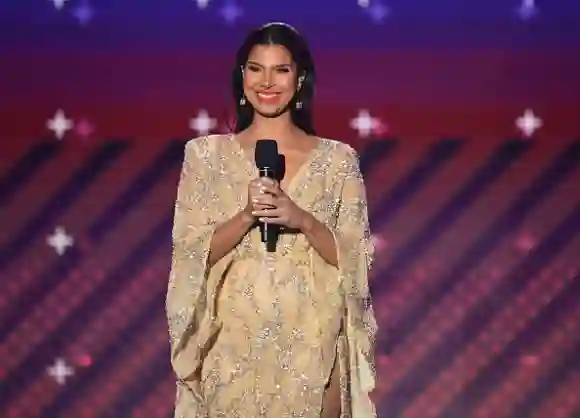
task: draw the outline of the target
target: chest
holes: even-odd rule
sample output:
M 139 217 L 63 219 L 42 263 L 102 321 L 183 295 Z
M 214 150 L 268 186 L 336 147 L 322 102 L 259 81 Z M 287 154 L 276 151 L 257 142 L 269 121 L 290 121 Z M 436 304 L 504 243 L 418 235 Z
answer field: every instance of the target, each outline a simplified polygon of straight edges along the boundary
M 301 181 L 300 177 L 304 174 L 305 175 L 309 174 L 302 171 L 307 171 L 311 168 L 310 165 L 309 156 L 303 153 L 282 151 L 280 154 L 278 180 L 282 189 L 288 191 L 292 189 L 294 180 Z
M 333 173 L 334 165 L 326 153 L 322 152 L 305 161 L 304 155 L 288 153 L 281 160 L 281 186 L 292 201 L 324 223 L 331 226 L 335 223 L 340 201 L 340 185 L 336 180 L 336 173 Z M 214 167 L 219 168 L 219 188 L 224 193 L 220 193 L 219 203 L 224 211 L 233 213 L 244 208 L 247 203 L 248 189 L 249 182 L 258 176 L 258 170 L 246 160 L 233 154 L 230 158 L 222 158 Z

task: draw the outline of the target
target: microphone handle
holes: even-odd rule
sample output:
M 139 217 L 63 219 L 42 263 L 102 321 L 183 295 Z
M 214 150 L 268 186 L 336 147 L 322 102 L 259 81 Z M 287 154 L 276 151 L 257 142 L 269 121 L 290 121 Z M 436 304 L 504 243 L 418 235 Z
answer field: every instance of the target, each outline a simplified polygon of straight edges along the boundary
M 276 225 L 270 225 L 266 222 L 259 222 L 259 225 L 261 237 L 261 241 L 266 244 L 266 248 L 268 252 L 275 252 L 276 248 L 276 244 L 278 232 L 278 229 Z M 259 173 L 260 177 L 267 177 L 275 180 L 275 171 L 271 168 L 265 167 L 259 169 Z

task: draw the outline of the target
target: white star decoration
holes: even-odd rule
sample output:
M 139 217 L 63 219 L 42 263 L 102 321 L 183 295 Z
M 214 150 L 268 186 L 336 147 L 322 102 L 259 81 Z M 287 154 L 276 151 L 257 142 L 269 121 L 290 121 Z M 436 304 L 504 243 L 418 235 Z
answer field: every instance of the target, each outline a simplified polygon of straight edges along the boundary
M 357 0 L 357 5 L 365 11 L 375 22 L 379 23 L 383 20 L 390 15 L 390 9 L 383 4 L 380 0 Z
M 68 131 L 72 129 L 74 124 L 72 120 L 67 118 L 63 110 L 59 108 L 53 118 L 47 120 L 46 126 L 49 130 L 53 131 L 56 138 L 62 140 L 66 133 Z
M 67 378 L 74 375 L 74 369 L 67 364 L 62 358 L 57 358 L 54 364 L 47 368 L 47 373 L 60 385 L 65 385 Z
M 58 226 L 52 234 L 47 237 L 46 241 L 49 246 L 53 248 L 58 255 L 61 256 L 65 253 L 68 247 L 72 247 L 74 244 L 74 240 L 72 236 L 68 235 L 63 227 Z
M 378 23 L 382 21 L 390 15 L 390 9 L 383 4 L 379 1 L 374 1 L 367 9 L 369 14 L 374 21 Z
M 206 135 L 212 131 L 217 125 L 217 119 L 211 118 L 206 110 L 202 109 L 198 113 L 197 117 L 190 119 L 190 129 L 197 131 L 198 135 Z
M 538 13 L 538 10 L 534 0 L 521 0 L 521 3 L 516 10 L 516 12 L 522 20 L 528 20 L 533 17 Z
M 523 115 L 517 118 L 515 123 L 518 128 L 522 132 L 525 137 L 529 137 L 533 136 L 535 132 L 543 126 L 543 121 L 537 116 L 534 113 L 531 109 L 526 109 Z
M 210 0 L 196 0 L 197 7 L 200 9 L 206 9 L 208 6 L 210 2 Z
M 243 11 L 233 0 L 229 0 L 222 8 L 220 12 L 222 16 L 227 23 L 232 24 L 243 15 Z
M 64 6 L 64 4 L 69 0 L 49 0 L 54 6 L 57 10 L 61 10 Z
M 360 137 L 367 137 L 371 135 L 374 130 L 378 129 L 381 125 L 381 123 L 379 119 L 371 116 L 368 110 L 363 109 L 359 111 L 359 112 L 357 117 L 351 120 L 350 125 L 351 129 L 357 130 Z
M 91 20 L 93 16 L 93 9 L 87 0 L 85 0 L 74 10 L 73 14 L 80 24 L 84 26 L 88 24 Z

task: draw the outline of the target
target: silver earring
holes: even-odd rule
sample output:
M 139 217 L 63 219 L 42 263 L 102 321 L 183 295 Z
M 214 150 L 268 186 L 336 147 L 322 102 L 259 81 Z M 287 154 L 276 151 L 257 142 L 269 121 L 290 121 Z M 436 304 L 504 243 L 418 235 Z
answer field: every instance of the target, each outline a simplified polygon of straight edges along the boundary
M 303 106 L 302 101 L 298 100 L 299 101 L 296 101 L 295 107 L 298 109 L 302 109 Z
M 239 104 L 240 102 L 240 105 L 244 106 L 246 104 L 246 100 L 245 96 L 242 96 L 240 99 Z

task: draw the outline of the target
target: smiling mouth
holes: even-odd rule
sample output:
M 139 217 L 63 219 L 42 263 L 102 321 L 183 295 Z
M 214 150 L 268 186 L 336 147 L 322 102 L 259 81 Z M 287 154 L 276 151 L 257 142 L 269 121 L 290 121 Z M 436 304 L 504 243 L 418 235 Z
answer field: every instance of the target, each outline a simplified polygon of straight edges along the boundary
M 281 93 L 273 92 L 259 92 L 258 91 L 257 96 L 259 100 L 264 102 L 271 103 L 279 101 L 279 100 Z

